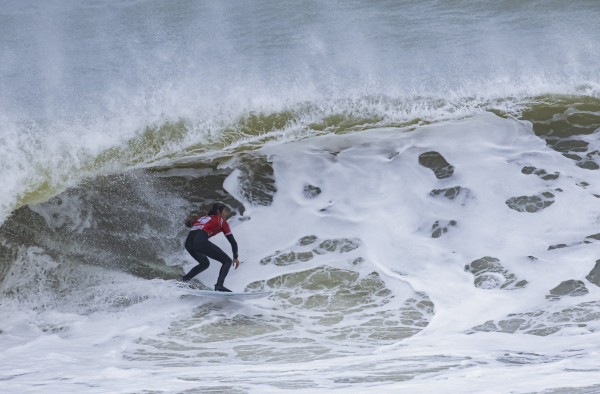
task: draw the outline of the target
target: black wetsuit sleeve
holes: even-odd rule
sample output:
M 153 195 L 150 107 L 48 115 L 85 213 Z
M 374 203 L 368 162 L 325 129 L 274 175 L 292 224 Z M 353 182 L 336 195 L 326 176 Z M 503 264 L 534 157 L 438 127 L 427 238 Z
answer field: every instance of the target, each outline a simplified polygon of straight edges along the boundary
M 226 236 L 227 239 L 231 245 L 232 248 L 233 258 L 236 259 L 238 258 L 238 246 L 233 234 L 230 234 Z

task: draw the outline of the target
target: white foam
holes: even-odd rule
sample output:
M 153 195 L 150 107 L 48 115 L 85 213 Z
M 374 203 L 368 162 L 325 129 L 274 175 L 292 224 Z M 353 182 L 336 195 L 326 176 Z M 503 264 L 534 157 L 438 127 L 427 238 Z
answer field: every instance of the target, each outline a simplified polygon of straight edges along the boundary
M 578 340 L 558 342 L 552 337 L 533 337 L 527 334 L 478 333 L 472 337 L 464 333 L 488 321 L 501 321 L 511 314 L 564 309 L 596 298 L 600 291 L 587 281 L 589 296 L 567 298 L 554 304 L 545 298 L 551 289 L 566 279 L 583 280 L 593 267 L 598 249 L 595 244 L 570 249 L 548 250 L 549 246 L 566 239 L 581 240 L 596 232 L 598 217 L 597 199 L 589 191 L 577 186 L 578 180 L 596 177 L 595 173 L 580 169 L 532 134 L 531 125 L 487 115 L 407 132 L 396 129 L 371 130 L 344 136 L 324 136 L 297 143 L 265 149 L 274 162 L 278 191 L 272 206 L 267 208 L 249 208 L 247 214 L 254 219 L 236 228 L 242 240 L 254 239 L 246 252 L 252 256 L 264 253 L 265 246 L 278 249 L 306 234 L 328 237 L 356 237 L 364 243 L 361 251 L 367 262 L 361 269 L 364 273 L 374 269 L 385 277 L 385 283 L 402 297 L 408 297 L 406 286 L 429 295 L 435 306 L 435 316 L 427 328 L 413 340 L 438 354 L 472 354 L 476 348 L 482 352 L 480 362 L 510 349 L 556 355 L 556 361 L 547 361 L 560 376 L 566 375 L 563 365 L 566 355 Z M 464 266 L 484 256 L 498 257 L 504 267 L 529 283 L 525 288 L 514 290 L 488 290 L 475 288 L 472 274 L 464 271 Z M 518 195 L 531 195 L 550 190 L 555 196 L 554 205 L 534 214 L 513 211 L 507 205 L 505 200 Z M 418 155 L 429 150 L 439 151 L 455 168 L 455 176 L 438 181 L 432 172 L 418 163 Z M 463 205 L 450 201 L 439 202 L 428 195 L 430 190 L 459 185 L 470 190 L 472 198 Z M 431 238 L 431 225 L 435 219 L 456 219 L 459 224 L 439 239 Z M 561 173 L 557 181 L 545 181 L 534 175 L 523 174 L 521 170 L 526 164 Z M 595 322 L 589 322 L 580 329 L 561 331 L 563 336 L 595 335 Z M 307 200 L 301 192 L 307 183 L 323 190 L 316 198 Z M 477 374 L 491 377 L 507 372 L 501 363 Z M 461 344 L 458 349 L 449 351 L 449 338 Z M 413 351 L 410 344 L 397 350 L 404 355 Z M 572 360 L 568 362 L 586 366 L 591 360 Z M 511 387 L 529 387 L 523 379 Z M 534 366 L 529 366 L 529 373 L 543 373 Z M 533 319 L 534 324 L 554 324 Z M 594 379 L 582 377 L 590 385 Z

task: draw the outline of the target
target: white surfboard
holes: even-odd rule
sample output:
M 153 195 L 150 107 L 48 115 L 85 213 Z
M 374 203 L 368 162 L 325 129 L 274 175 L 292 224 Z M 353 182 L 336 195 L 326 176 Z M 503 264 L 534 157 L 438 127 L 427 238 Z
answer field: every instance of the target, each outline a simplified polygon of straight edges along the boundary
M 186 289 L 186 293 L 191 296 L 206 297 L 216 298 L 223 299 L 234 299 L 239 300 L 252 299 L 256 299 L 266 297 L 270 295 L 272 291 L 243 292 L 221 292 L 209 290 Z

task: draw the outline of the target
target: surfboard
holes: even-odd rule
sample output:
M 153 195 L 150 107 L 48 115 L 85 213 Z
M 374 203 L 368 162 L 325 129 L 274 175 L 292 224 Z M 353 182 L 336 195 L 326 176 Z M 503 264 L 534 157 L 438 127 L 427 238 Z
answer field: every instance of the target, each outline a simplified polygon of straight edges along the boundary
M 244 292 L 221 292 L 209 290 L 186 289 L 186 292 L 188 295 L 202 297 L 208 297 L 222 299 L 232 299 L 239 300 L 256 299 L 266 297 L 273 293 L 270 291 Z

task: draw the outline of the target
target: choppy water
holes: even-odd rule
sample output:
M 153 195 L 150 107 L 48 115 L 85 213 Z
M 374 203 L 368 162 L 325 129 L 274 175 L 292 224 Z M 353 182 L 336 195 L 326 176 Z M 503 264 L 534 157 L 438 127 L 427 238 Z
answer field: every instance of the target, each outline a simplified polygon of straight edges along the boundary
M 597 361 L 600 320 L 600 141 L 600 58 L 597 2 L 405 2 L 281 3 L 106 1 L 5 2 L 0 2 L 0 223 L 0 378 L 4 392 L 322 392 L 595 392 L 600 390 Z M 235 210 L 229 221 L 239 244 L 242 266 L 229 274 L 226 285 L 236 290 L 271 289 L 269 299 L 224 303 L 184 296 L 173 281 L 195 264 L 183 248 L 186 217 L 219 199 Z M 212 287 L 219 267 L 215 261 L 195 285 Z M 214 240 L 229 252 L 224 236 Z

